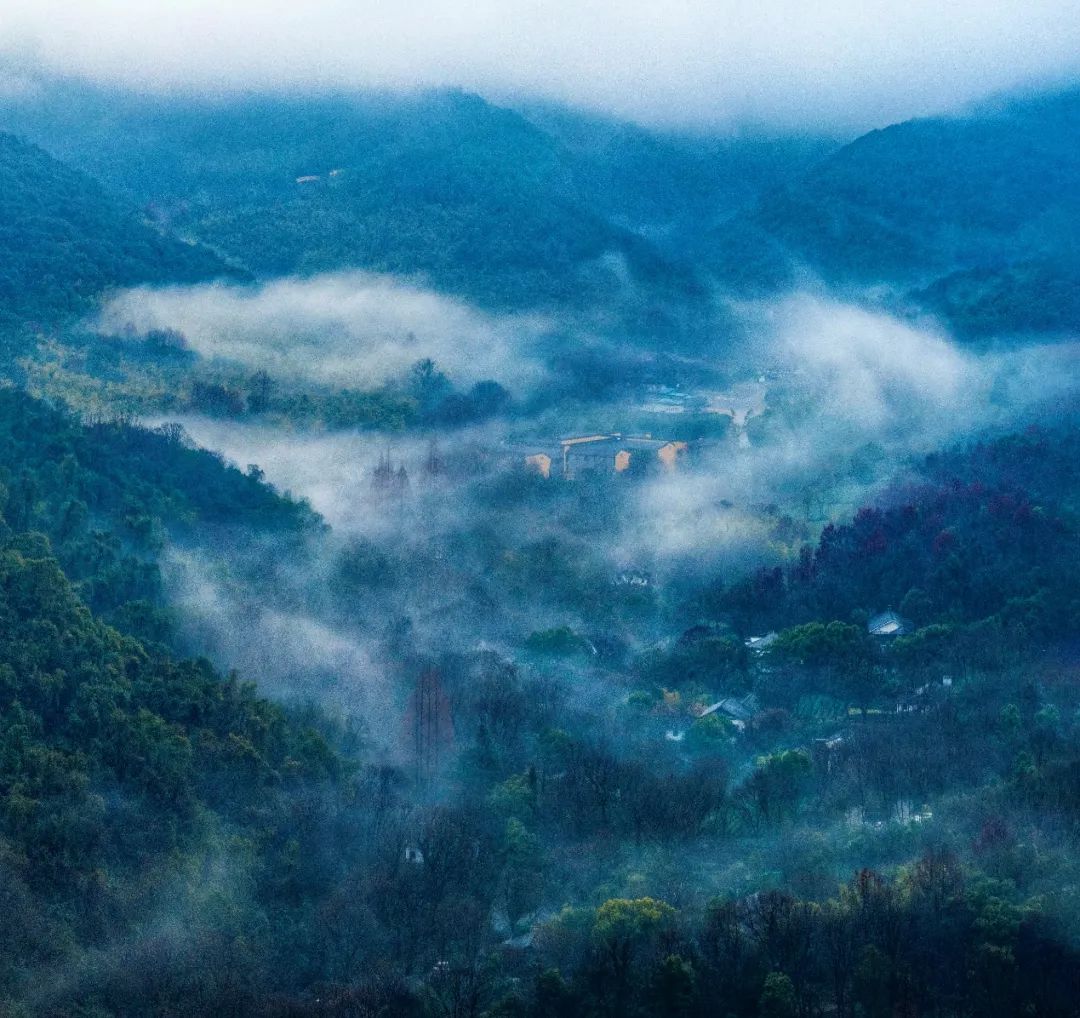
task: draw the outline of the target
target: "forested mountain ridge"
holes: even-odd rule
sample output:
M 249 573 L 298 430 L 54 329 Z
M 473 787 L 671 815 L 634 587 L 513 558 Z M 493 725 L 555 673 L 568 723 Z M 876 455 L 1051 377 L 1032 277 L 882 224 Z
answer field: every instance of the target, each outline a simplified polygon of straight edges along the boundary
M 108 288 L 147 283 L 190 283 L 224 275 L 237 275 L 205 248 L 183 242 L 148 224 L 93 179 L 57 161 L 40 148 L 0 132 L 0 323 L 8 326 L 31 319 L 48 324 L 85 311 L 93 298 Z
M 0 547 L 0 849 L 5 905 L 0 983 L 7 1013 L 58 1016 L 106 1002 L 119 1010 L 157 1008 L 156 1000 L 185 997 L 194 1014 L 216 1009 L 244 991 L 236 984 L 238 958 L 207 970 L 213 943 L 235 951 L 220 941 L 226 913 L 237 932 L 256 925 L 259 899 L 276 899 L 274 828 L 287 815 L 292 797 L 341 780 L 348 768 L 316 728 L 256 695 L 253 685 L 217 675 L 206 661 L 178 662 L 102 624 L 80 603 L 40 534 L 14 534 L 5 522 Z M 198 967 L 178 959 L 202 955 Z
M 821 139 L 668 135 L 556 108 L 506 109 L 461 91 L 422 93 L 406 98 L 371 94 L 316 98 L 255 96 L 215 101 L 140 98 L 54 81 L 35 99 L 22 98 L 0 113 L 0 128 L 15 129 L 124 194 L 161 226 L 197 237 L 263 276 L 358 267 L 408 276 L 494 308 L 618 309 L 623 326 L 661 336 L 691 329 L 710 284 L 742 294 L 771 293 L 798 283 L 807 273 L 841 289 L 887 284 L 897 303 L 938 313 L 963 336 L 1066 331 L 1077 326 L 1075 295 L 1080 266 L 1074 233 L 1080 100 L 1076 91 L 1009 101 L 947 117 L 913 120 L 870 132 L 841 147 Z
M 456 90 L 411 96 L 259 97 L 180 103 L 96 92 L 90 88 L 57 84 L 47 100 L 13 103 L 0 120 L 145 205 L 164 221 L 213 245 L 263 275 L 359 268 L 408 275 L 493 308 L 618 308 L 633 328 L 685 328 L 687 307 L 701 313 L 704 290 L 690 259 L 686 238 L 701 222 L 729 215 L 746 196 L 805 161 L 820 143 L 756 139 L 720 141 L 658 136 L 569 114 L 523 114 Z
M 755 604 L 762 613 L 747 621 L 751 629 L 828 616 L 845 620 L 868 604 L 883 603 L 903 610 L 920 623 L 969 623 L 999 612 L 1019 614 L 1042 635 L 1074 628 L 1079 610 L 1071 564 L 1080 552 L 1076 523 L 1080 453 L 1076 429 L 1060 426 L 1050 430 L 1037 429 L 929 457 L 919 483 L 902 486 L 884 495 L 881 505 L 863 508 L 850 523 L 827 525 L 816 550 L 806 549 L 791 569 L 757 573 Z
M 171 636 L 156 571 L 166 537 L 216 528 L 273 533 L 302 532 L 317 522 L 308 508 L 282 499 L 259 481 L 182 442 L 177 434 L 152 432 L 120 422 L 86 425 L 13 389 L 0 389 L 0 791 L 0 858 L 6 907 L 0 980 L 5 1009 L 14 1014 L 98 1014 L 97 1004 L 140 1011 L 179 995 L 200 1013 L 246 993 L 235 956 L 208 979 L 205 963 L 176 965 L 177 957 L 203 955 L 221 938 L 224 914 L 250 934 L 258 923 L 259 901 L 274 902 L 285 870 L 276 863 L 275 833 L 296 798 L 343 786 L 351 767 L 331 745 L 335 730 L 322 719 L 291 714 L 257 695 L 253 682 L 218 675 L 207 661 L 177 661 L 165 647 Z M 85 606 L 88 600 L 131 632 L 144 632 L 151 643 L 115 631 Z M 143 959 L 137 975 L 124 961 L 133 949 Z
M 752 132 L 662 131 L 602 116 L 556 106 L 535 104 L 522 107 L 521 114 L 555 140 L 579 198 L 611 220 L 647 237 L 665 252 L 693 259 L 702 236 L 711 227 L 720 224 L 764 192 L 792 178 L 841 145 L 831 138 L 800 134 L 790 137 Z
M 712 235 L 716 271 L 723 282 L 752 291 L 791 285 L 803 270 L 839 287 L 888 284 L 900 290 L 915 289 L 915 299 L 940 312 L 962 332 L 981 336 L 998 332 L 1053 331 L 1077 327 L 1074 285 L 1080 273 L 1080 259 L 1075 240 L 1076 192 L 1080 182 L 1080 92 L 1069 92 L 1009 102 L 948 117 L 910 121 L 867 133 L 819 162 L 806 173 L 762 195 L 757 202 Z
M 625 257 L 631 277 L 646 287 L 694 287 L 689 272 L 667 264 L 647 243 L 576 202 L 571 180 L 548 136 L 518 115 L 459 92 L 390 101 L 265 99 L 217 104 L 194 103 L 179 109 L 129 101 L 103 114 L 94 96 L 82 96 L 90 123 L 66 134 L 64 155 L 157 209 L 164 218 L 237 257 L 255 272 L 268 275 L 359 267 L 426 278 L 435 285 L 499 307 L 595 298 L 612 278 L 600 261 L 608 253 Z M 57 132 L 47 116 L 34 133 L 46 144 Z M 117 151 L 116 130 L 131 132 L 132 143 Z

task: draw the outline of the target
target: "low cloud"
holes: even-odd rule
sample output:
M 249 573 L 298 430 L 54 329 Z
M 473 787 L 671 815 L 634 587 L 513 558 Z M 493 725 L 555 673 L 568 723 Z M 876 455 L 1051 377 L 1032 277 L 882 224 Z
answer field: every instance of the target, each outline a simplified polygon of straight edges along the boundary
M 410 88 L 459 85 L 495 97 L 514 95 L 544 97 L 651 122 L 690 124 L 764 123 L 799 128 L 843 125 L 864 128 L 968 103 L 1000 90 L 1074 77 L 1080 68 L 1080 24 L 1073 0 L 970 0 L 964 3 L 912 0 L 904 4 L 842 0 L 808 4 L 794 0 L 684 0 L 667 4 L 636 0 L 620 3 L 509 0 L 462 3 L 430 0 L 398 5 L 332 0 L 295 3 L 189 0 L 158 4 L 103 0 L 74 5 L 64 0 L 16 0 L 0 8 L 0 40 L 41 66 L 145 89 L 191 88 L 210 93 L 253 88 L 322 90 L 345 87 Z
M 641 549 L 659 560 L 702 561 L 710 555 L 736 562 L 760 555 L 771 529 L 759 508 L 773 505 L 778 513 L 816 521 L 851 514 L 909 462 L 968 437 L 1059 414 L 1075 400 L 1078 390 L 1076 365 L 1080 344 L 1056 344 L 975 351 L 958 346 L 935 322 L 910 322 L 854 304 L 806 294 L 795 295 L 743 309 L 754 338 L 744 356 L 770 377 L 767 414 L 749 423 L 746 441 L 704 450 L 695 469 L 681 476 L 660 478 L 642 487 L 637 522 L 623 537 L 627 547 Z
M 814 427 L 829 425 L 832 433 L 841 428 L 858 437 L 921 434 L 930 444 L 939 440 L 942 429 L 949 430 L 979 414 L 989 390 L 991 366 L 958 347 L 932 323 L 912 324 L 882 313 L 828 299 L 800 294 L 758 308 L 755 330 L 762 336 L 762 346 L 779 371 L 788 370 L 796 388 L 801 390 L 819 418 Z
M 443 437 L 439 453 L 451 467 L 439 479 L 424 478 L 428 444 L 418 436 L 390 438 L 376 433 L 292 434 L 260 424 L 189 418 L 183 422 L 193 438 L 241 465 L 257 462 L 275 485 L 309 499 L 333 529 L 313 543 L 311 554 L 274 579 L 275 605 L 246 603 L 242 591 L 196 556 L 174 556 L 167 577 L 195 648 L 260 679 L 276 693 L 315 696 L 348 712 L 378 719 L 395 717 L 379 643 L 406 620 L 412 647 L 433 654 L 485 645 L 509 646 L 531 630 L 560 625 L 588 627 L 575 605 L 513 597 L 514 570 L 531 560 L 522 550 L 556 536 L 566 565 L 601 586 L 621 568 L 641 568 L 663 588 L 691 586 L 695 578 L 736 576 L 743 569 L 791 553 L 828 519 L 846 519 L 910 468 L 915 479 L 920 456 L 978 435 L 1058 416 L 1075 402 L 1079 343 L 975 350 L 958 346 L 936 323 L 909 321 L 848 302 L 799 293 L 741 309 L 751 341 L 726 356 L 732 378 L 753 377 L 743 388 L 764 393 L 765 412 L 750 418 L 744 430 L 696 448 L 677 471 L 560 493 L 541 486 L 534 497 L 515 498 L 513 477 L 484 477 L 484 455 L 506 442 L 505 424 L 493 423 Z M 377 571 L 379 554 L 391 579 L 353 592 L 346 617 L 322 597 L 343 558 L 359 546 Z M 373 489 L 373 467 L 386 454 L 410 471 L 410 486 L 399 498 Z M 556 437 L 571 426 L 565 412 L 551 407 L 541 419 L 514 422 L 515 430 Z M 616 429 L 629 404 L 625 401 L 575 408 L 575 425 L 591 416 Z M 602 531 L 577 532 L 582 513 L 607 519 Z
M 247 679 L 257 681 L 262 691 L 287 700 L 308 700 L 323 703 L 346 716 L 365 719 L 380 742 L 384 719 L 392 713 L 394 696 L 384 667 L 377 661 L 369 641 L 307 614 L 256 602 L 231 580 L 221 561 L 210 559 L 195 551 L 172 547 L 163 561 L 163 575 L 171 604 L 178 610 L 182 639 L 196 652 L 210 656 L 221 667 L 236 670 Z M 318 578 L 307 576 L 304 581 L 317 590 Z
M 539 316 L 492 316 L 458 300 L 388 277 L 359 272 L 342 272 L 305 278 L 289 277 L 254 286 L 222 283 L 160 288 L 137 288 L 121 292 L 107 303 L 94 325 L 101 333 L 142 335 L 154 329 L 177 329 L 199 355 L 264 369 L 276 375 L 359 388 L 372 387 L 402 376 L 415 361 L 430 356 L 460 384 L 495 377 L 513 390 L 532 387 L 545 373 L 532 348 L 549 326 Z

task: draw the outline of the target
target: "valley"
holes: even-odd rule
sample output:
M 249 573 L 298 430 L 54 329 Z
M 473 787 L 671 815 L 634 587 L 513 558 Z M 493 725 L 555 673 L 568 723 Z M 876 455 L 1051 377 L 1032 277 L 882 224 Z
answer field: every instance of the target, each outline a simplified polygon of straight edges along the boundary
M 0 95 L 0 867 L 7 919 L 0 932 L 0 1013 L 16 1016 L 267 1015 L 273 1018 L 700 1018 L 1073 1017 L 1080 994 L 1080 690 L 1078 672 L 1080 521 L 1075 214 L 1080 106 L 1075 84 L 995 97 L 863 131 L 839 120 L 808 129 L 641 123 L 531 95 L 489 95 L 457 88 L 164 91 L 22 68 L 29 82 Z

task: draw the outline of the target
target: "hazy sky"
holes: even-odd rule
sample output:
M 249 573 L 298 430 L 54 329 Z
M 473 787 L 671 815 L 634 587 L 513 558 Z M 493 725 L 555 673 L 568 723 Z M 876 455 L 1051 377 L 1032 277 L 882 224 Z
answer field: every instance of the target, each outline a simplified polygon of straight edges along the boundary
M 0 0 L 0 44 L 53 69 L 160 87 L 184 85 L 212 91 L 227 87 L 415 86 L 458 85 L 497 98 L 524 92 L 650 121 L 723 123 L 752 121 L 870 126 L 952 107 L 1015 86 L 1069 80 L 1080 71 L 1080 0 L 658 0 L 465 0 L 149 0 Z

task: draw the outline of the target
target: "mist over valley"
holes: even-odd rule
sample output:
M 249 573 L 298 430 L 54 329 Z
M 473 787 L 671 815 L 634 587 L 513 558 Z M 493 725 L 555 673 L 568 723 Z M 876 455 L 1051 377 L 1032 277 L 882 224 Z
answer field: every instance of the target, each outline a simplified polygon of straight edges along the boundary
M 1074 21 L 1051 2 L 1020 11 L 824 8 L 814 17 L 783 3 L 537 12 L 425 5 L 417 13 L 180 5 L 157 12 L 116 4 L 0 11 L 0 868 L 7 918 L 0 933 L 0 1012 L 20 1016 L 241 1015 L 405 1018 L 1075 1016 L 1080 993 L 1079 435 L 1080 97 Z

